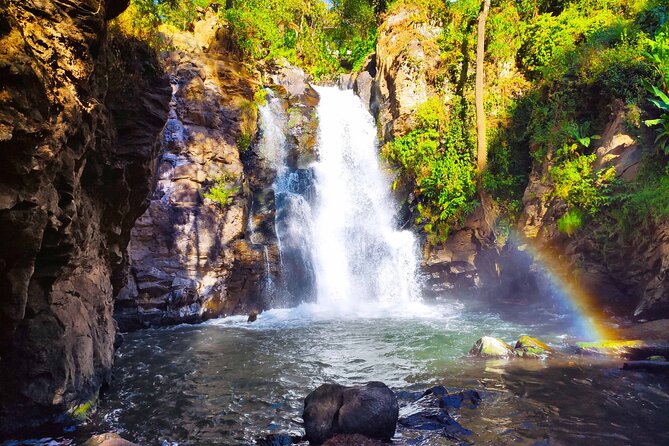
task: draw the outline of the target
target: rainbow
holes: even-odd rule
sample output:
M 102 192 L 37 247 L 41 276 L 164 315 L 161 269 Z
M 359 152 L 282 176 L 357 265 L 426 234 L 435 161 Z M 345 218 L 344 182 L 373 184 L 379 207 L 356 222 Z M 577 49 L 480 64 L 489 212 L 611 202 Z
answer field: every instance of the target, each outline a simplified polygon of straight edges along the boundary
M 563 252 L 557 248 L 548 244 L 541 244 L 536 240 L 516 233 L 520 249 L 525 251 L 535 261 L 545 268 L 548 277 L 555 286 L 561 291 L 560 295 L 568 306 L 577 314 L 585 335 L 589 336 L 594 340 L 618 340 L 620 336 L 611 320 L 601 309 L 599 296 L 586 289 L 580 282 L 578 275 L 573 272 L 573 266 L 568 263 Z

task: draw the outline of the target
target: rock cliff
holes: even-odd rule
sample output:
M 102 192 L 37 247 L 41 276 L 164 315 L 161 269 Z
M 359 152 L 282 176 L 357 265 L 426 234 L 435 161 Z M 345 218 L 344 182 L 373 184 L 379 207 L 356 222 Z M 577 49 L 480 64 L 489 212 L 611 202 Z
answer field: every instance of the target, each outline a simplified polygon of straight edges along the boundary
M 494 242 L 493 224 L 496 211 L 488 198 L 481 197 L 486 209 L 485 214 L 480 206 L 452 231 L 445 243 L 424 244 L 423 270 L 428 290 L 440 293 L 446 290 L 469 290 L 486 293 L 486 288 L 512 296 L 521 294 L 546 292 L 540 285 L 545 268 L 524 251 L 526 244 L 559 257 L 560 264 L 598 303 L 614 313 L 646 319 L 669 316 L 669 251 L 666 222 L 650 223 L 643 232 L 635 231 L 630 237 L 610 233 L 604 241 L 605 228 L 595 225 L 584 229 L 570 237 L 558 231 L 556 222 L 566 211 L 566 202 L 551 198 L 554 187 L 550 180 L 551 159 L 533 162 L 522 204 L 521 216 L 512 229 L 521 236 L 513 236 L 502 246 Z M 419 105 L 438 93 L 447 102 L 457 94 L 464 94 L 468 101 L 473 102 L 464 86 L 472 76 L 474 67 L 461 52 L 467 48 L 445 48 L 439 40 L 442 35 L 442 24 L 430 20 L 430 15 L 407 6 L 389 9 L 379 28 L 376 52 L 365 64 L 361 72 L 341 77 L 339 83 L 342 88 L 353 88 L 376 118 L 382 143 L 403 136 L 415 127 L 414 112 Z M 592 111 L 594 121 L 608 123 L 596 147 L 595 170 L 614 165 L 618 177 L 623 181 L 634 181 L 642 163 L 644 147 L 624 129 L 621 105 L 613 98 L 611 103 Z M 520 98 L 528 84 L 512 81 L 517 70 L 514 61 L 508 61 L 499 66 L 487 67 L 488 89 L 495 95 L 495 89 L 510 88 L 517 89 L 512 94 Z M 416 202 L 410 185 L 403 184 L 400 177 L 395 190 L 400 207 L 399 213 L 403 226 L 410 226 L 416 215 Z M 464 58 L 458 76 L 461 85 L 449 81 L 440 62 L 456 53 Z M 490 110 L 491 120 L 495 119 L 495 110 Z
M 152 53 L 135 43 L 119 38 L 109 42 L 106 21 L 123 10 L 128 1 L 119 0 L 74 2 L 70 1 L 0 1 L 0 232 L 4 243 L 0 255 L 0 380 L 0 431 L 16 430 L 28 423 L 37 423 L 91 398 L 110 377 L 115 330 L 112 314 L 113 289 L 122 287 L 127 245 L 133 223 L 145 208 L 157 147 L 154 140 L 166 120 L 169 86 L 151 57 Z
M 563 268 L 568 268 L 581 285 L 599 304 L 612 312 L 642 319 L 656 319 L 669 316 L 669 222 L 649 222 L 645 228 L 636 228 L 629 236 L 614 232 L 603 226 L 607 222 L 593 222 L 570 237 L 558 231 L 557 220 L 564 214 L 566 207 L 564 201 L 550 197 L 554 187 L 547 174 L 553 163 L 548 159 L 534 164 L 528 185 L 523 198 L 523 210 L 518 226 L 526 240 L 542 249 L 555 250 L 562 253 L 565 261 Z M 634 181 L 639 171 L 645 148 L 624 129 L 622 109 L 619 104 L 611 104 L 614 111 L 598 145 L 594 167 L 599 168 L 614 167 L 617 175 L 621 181 Z
M 151 325 L 161 325 L 180 322 L 194 322 L 234 310 L 240 305 L 250 309 L 254 302 L 240 302 L 241 294 L 262 295 L 255 285 L 263 282 L 256 278 L 263 272 L 262 252 L 251 251 L 243 240 L 248 219 L 249 191 L 240 155 L 255 134 L 257 117 L 253 96 L 259 82 L 259 77 L 226 51 L 216 15 L 209 15 L 207 19 L 197 23 L 193 32 L 185 32 L 168 35 L 176 49 L 166 55 L 166 68 L 171 78 L 173 94 L 161 146 L 156 182 L 148 208 L 132 229 L 129 250 L 129 280 L 116 299 L 116 316 L 122 330 Z M 225 194 L 223 201 L 204 197 L 214 188 Z
M 171 79 L 173 92 L 170 110 L 161 145 L 156 181 L 148 208 L 132 229 L 129 249 L 128 283 L 117 295 L 115 317 L 122 330 L 187 322 L 199 322 L 216 316 L 257 312 L 270 306 L 275 296 L 267 290 L 269 274 L 275 280 L 279 275 L 279 254 L 274 223 L 276 207 L 272 186 L 276 173 L 263 160 L 256 147 L 260 137 L 257 126 L 259 104 L 263 104 L 262 85 L 276 85 L 276 93 L 285 97 L 291 123 L 289 137 L 289 163 L 297 168 L 313 160 L 313 151 L 302 149 L 315 145 L 315 130 L 312 112 L 318 98 L 306 82 L 303 71 L 284 67 L 264 67 L 264 77 L 227 50 L 229 43 L 216 15 L 210 12 L 195 24 L 192 32 L 166 33 L 164 38 L 174 46 L 174 51 L 165 54 L 167 70 Z M 221 193 L 218 199 L 211 193 L 215 190 Z

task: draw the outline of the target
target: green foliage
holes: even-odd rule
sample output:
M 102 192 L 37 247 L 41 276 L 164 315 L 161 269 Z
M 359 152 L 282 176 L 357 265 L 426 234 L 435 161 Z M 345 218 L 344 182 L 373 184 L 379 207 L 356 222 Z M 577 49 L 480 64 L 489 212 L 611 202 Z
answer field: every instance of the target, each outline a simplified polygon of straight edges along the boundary
M 468 129 L 472 128 L 472 117 L 467 115 L 461 102 L 456 102 L 451 109 L 447 110 L 439 97 L 434 97 L 417 107 L 415 115 L 416 126 L 413 131 L 385 145 L 382 152 L 387 159 L 397 164 L 407 179 L 414 185 L 414 189 L 419 201 L 418 207 L 419 217 L 417 223 L 421 224 L 434 241 L 443 240 L 448 234 L 451 227 L 461 222 L 476 206 L 476 174 L 473 159 L 473 151 L 474 143 Z
M 661 112 L 658 117 L 644 121 L 645 125 L 652 127 L 656 127 L 657 136 L 654 142 L 663 150 L 665 154 L 669 154 L 669 95 L 666 93 L 669 92 L 669 25 L 665 24 L 658 32 L 654 39 L 648 41 L 648 52 L 644 53 L 645 57 L 654 67 L 660 78 L 660 85 L 658 86 L 646 82 L 646 88 L 651 95 L 649 101 Z
M 561 232 L 566 234 L 570 236 L 583 225 L 583 216 L 580 210 L 576 209 L 569 209 L 557 222 L 557 229 Z
M 643 54 L 659 74 L 662 83 L 661 87 L 665 89 L 669 88 L 669 25 L 665 24 L 658 32 L 653 40 L 648 39 L 648 51 Z
M 234 183 L 234 179 L 228 175 L 222 175 L 214 180 L 207 190 L 202 193 L 203 198 L 208 199 L 216 203 L 223 208 L 227 207 L 231 202 L 232 198 L 239 192 L 239 186 Z
M 331 77 L 340 72 L 353 69 L 359 69 L 366 56 L 375 50 L 377 13 L 385 9 L 385 3 L 376 1 L 360 0 L 345 0 L 335 1 L 330 9 L 322 0 L 236 0 L 230 9 L 221 9 L 220 15 L 226 24 L 237 51 L 246 58 L 252 60 L 270 60 L 285 59 L 291 63 L 302 67 L 316 78 Z
M 216 5 L 221 21 L 227 29 L 231 44 L 231 49 L 250 62 L 285 59 L 290 63 L 302 67 L 316 78 L 331 77 L 340 72 L 359 68 L 364 60 L 375 49 L 377 16 L 385 10 L 386 4 L 384 0 L 337 0 L 330 7 L 322 0 L 131 0 L 131 6 L 115 23 L 127 32 L 160 48 L 163 44 L 157 30 L 161 24 L 180 30 L 189 30 L 203 10 L 212 4 Z
M 592 155 L 578 155 L 572 159 L 565 160 L 550 169 L 550 175 L 554 183 L 554 189 L 551 195 L 565 200 L 570 206 L 579 208 L 591 215 L 595 214 L 610 202 L 610 187 L 615 177 L 615 169 L 611 167 L 593 172 L 592 165 L 596 157 L 593 153 Z
M 241 133 L 236 139 L 236 143 L 238 148 L 241 152 L 245 152 L 249 150 L 251 146 L 252 140 L 252 136 L 246 133 Z
M 617 211 L 619 214 L 619 222 L 623 225 L 633 225 L 630 229 L 636 230 L 647 222 L 658 222 L 669 217 L 669 173 L 657 173 L 638 182 L 628 185 L 628 190 L 620 194 L 616 197 Z
M 131 0 L 128 9 L 119 21 L 125 23 L 126 30 L 139 37 L 146 38 L 154 35 L 158 24 L 165 24 L 180 30 L 185 30 L 189 28 L 198 15 L 198 10 L 205 8 L 212 3 L 216 3 L 216 0 Z
M 254 94 L 254 101 L 253 101 L 256 107 L 256 108 L 264 106 L 267 104 L 267 100 L 268 90 L 264 88 L 259 88 Z
M 657 118 L 644 121 L 645 124 L 650 127 L 657 127 L 656 131 L 658 135 L 655 140 L 655 143 L 663 150 L 665 154 L 669 155 L 669 96 L 665 93 L 655 86 L 650 86 L 651 91 L 655 97 L 649 99 L 655 106 L 661 110 L 662 114 Z
M 588 148 L 593 140 L 601 139 L 600 135 L 594 135 L 588 136 L 588 132 L 590 127 L 590 122 L 586 121 L 580 125 L 574 122 L 569 122 L 565 124 L 564 129 L 566 135 L 572 138 L 576 141 L 583 147 Z

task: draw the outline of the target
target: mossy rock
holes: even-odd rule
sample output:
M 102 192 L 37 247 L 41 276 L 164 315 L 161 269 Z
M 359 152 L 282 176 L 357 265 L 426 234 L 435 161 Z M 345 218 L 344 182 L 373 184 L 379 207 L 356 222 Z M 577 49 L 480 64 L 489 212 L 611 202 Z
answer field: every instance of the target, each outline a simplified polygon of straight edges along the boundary
M 649 346 L 645 341 L 639 340 L 601 340 L 603 341 L 587 342 L 576 342 L 580 353 L 591 353 L 612 356 L 628 356 L 635 350 L 648 348 Z
M 523 334 L 518 340 L 515 345 L 514 349 L 516 356 L 526 358 L 542 359 L 553 354 L 554 350 L 546 344 L 535 338 Z
M 499 339 L 493 337 L 485 336 L 476 341 L 476 342 L 468 354 L 479 357 L 492 358 L 505 358 L 514 356 L 514 350 L 510 345 Z

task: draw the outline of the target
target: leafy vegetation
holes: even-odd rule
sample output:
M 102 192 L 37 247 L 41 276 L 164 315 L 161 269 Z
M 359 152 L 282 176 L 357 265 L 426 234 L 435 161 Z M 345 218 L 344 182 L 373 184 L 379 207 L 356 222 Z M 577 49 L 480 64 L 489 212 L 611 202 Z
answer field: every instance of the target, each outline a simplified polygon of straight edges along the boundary
M 669 155 L 669 96 L 664 92 L 655 86 L 650 86 L 650 91 L 652 92 L 654 97 L 650 98 L 650 100 L 662 113 L 659 118 L 643 121 L 648 126 L 656 127 L 657 131 L 657 136 L 655 142 L 664 152 L 665 154 Z
M 555 187 L 544 199 L 561 200 L 567 204 L 566 213 L 558 223 L 559 230 L 569 234 L 592 220 L 605 221 L 613 210 L 611 203 L 625 195 L 630 210 L 639 208 L 648 187 L 632 191 L 631 186 L 618 184 L 613 168 L 594 168 L 596 143 L 608 122 L 611 112 L 622 112 L 627 131 L 639 139 L 644 140 L 644 123 L 657 129 L 657 147 L 662 149 L 669 136 L 666 88 L 669 63 L 666 27 L 667 5 L 658 0 L 580 0 L 544 1 L 516 0 L 509 2 L 493 1 L 486 31 L 486 64 L 485 105 L 487 118 L 488 166 L 481 179 L 482 188 L 491 194 L 504 222 L 514 222 L 521 208 L 521 200 L 532 164 L 550 163 L 543 181 L 550 181 Z M 422 8 L 425 20 L 442 25 L 443 32 L 438 41 L 440 52 L 439 71 L 430 74 L 445 114 L 438 126 L 427 125 L 418 118 L 412 131 L 384 146 L 383 154 L 398 167 L 401 178 L 413 185 L 420 204 L 418 208 L 419 219 L 433 241 L 441 239 L 448 229 L 459 224 L 476 205 L 476 177 L 472 172 L 475 129 L 471 114 L 474 102 L 473 70 L 476 41 L 476 22 L 481 6 L 481 0 L 459 0 L 440 7 Z M 651 99 L 644 84 L 649 82 L 655 85 Z M 654 159 L 664 167 L 666 159 Z
M 232 198 L 239 192 L 239 187 L 232 176 L 227 175 L 223 175 L 214 179 L 212 184 L 204 191 L 202 193 L 203 198 L 208 199 L 216 203 L 223 208 L 227 207 L 231 202 Z
M 316 78 L 331 77 L 341 72 L 359 68 L 366 57 L 374 51 L 378 14 L 384 11 L 386 5 L 384 0 L 334 0 L 330 6 L 322 0 L 131 0 L 130 8 L 116 21 L 116 26 L 137 37 L 151 42 L 159 48 L 163 43 L 157 31 L 161 25 L 177 30 L 188 30 L 208 6 L 217 10 L 222 24 L 226 27 L 233 51 L 249 62 L 285 60 L 292 64 L 302 67 Z
M 409 181 L 416 185 L 416 190 L 419 201 L 417 223 L 421 224 L 434 241 L 442 240 L 447 236 L 452 224 L 462 221 L 467 213 L 474 209 L 477 203 L 475 197 L 476 191 L 474 157 L 474 143 L 467 129 L 473 119 L 466 115 L 460 103 L 456 103 L 447 110 L 440 97 L 436 96 L 419 106 L 415 113 L 416 128 L 408 134 L 385 145 L 382 152 L 386 158 L 398 164 L 403 170 Z

